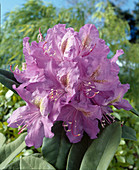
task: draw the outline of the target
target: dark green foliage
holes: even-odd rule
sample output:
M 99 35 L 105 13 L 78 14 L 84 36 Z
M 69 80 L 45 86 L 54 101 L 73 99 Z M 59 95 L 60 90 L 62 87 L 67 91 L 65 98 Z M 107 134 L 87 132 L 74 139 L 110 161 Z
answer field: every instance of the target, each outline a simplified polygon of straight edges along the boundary
M 79 143 L 73 144 L 70 143 L 67 138 L 64 130 L 61 123 L 60 122 L 55 124 L 53 130 L 55 134 L 55 136 L 51 139 L 44 139 L 42 150 L 43 157 L 50 163 L 58 170 L 74 170 L 82 170 L 86 169 L 91 170 L 97 170 L 95 169 L 101 170 L 102 167 L 105 170 L 108 166 L 119 144 L 121 137 L 121 126 L 119 122 L 116 122 L 107 127 L 99 136 L 98 139 L 92 140 L 85 134 L 81 141 Z
M 13 158 L 21 152 L 26 146 L 25 141 L 24 141 L 26 133 L 24 134 L 23 134 L 16 140 L 6 145 L 6 144 L 2 146 L 2 148 L 0 150 L 0 169 L 2 169 L 6 167 L 13 159 Z
M 131 112 L 138 116 L 139 116 L 139 114 L 134 108 L 130 110 Z
M 55 137 L 51 139 L 44 139 L 42 150 L 43 158 L 39 155 L 34 154 L 30 156 L 23 157 L 11 163 L 10 163 L 13 159 L 16 156 L 24 149 L 26 145 L 24 140 L 26 133 L 21 135 L 18 139 L 8 144 L 4 144 L 0 149 L 0 169 L 10 169 L 14 168 L 25 169 L 36 169 L 40 170 L 45 169 L 70 170 L 74 170 L 78 169 L 82 170 L 86 169 L 90 170 L 90 169 L 94 170 L 103 168 L 105 170 L 108 166 L 113 156 L 120 141 L 121 136 L 121 132 L 120 123 L 117 122 L 112 124 L 105 129 L 97 139 L 93 140 L 89 139 L 88 135 L 84 135 L 83 139 L 79 143 L 75 144 L 71 144 L 67 138 L 64 130 L 61 123 L 57 122 L 53 128 L 53 132 L 55 133 Z M 4 135 L 0 136 L 4 139 Z M 51 162 L 53 165 L 52 167 Z
M 50 163 L 58 169 L 64 170 L 66 165 L 66 162 L 69 150 L 70 150 L 71 144 L 68 139 L 62 126 L 62 123 L 58 122 L 57 122 L 53 128 L 53 130 L 54 134 L 55 134 L 53 138 L 49 139 L 50 138 L 44 138 L 42 149 L 42 153 L 44 158 Z
M 43 170 L 47 170 L 45 169 L 52 170 L 56 170 L 53 166 L 41 158 L 39 158 L 32 156 L 27 156 L 29 157 L 25 157 L 20 160 L 20 168 L 21 170 L 24 169 L 30 169 Z
M 113 169 L 116 170 L 119 168 L 119 170 L 124 170 L 124 168 L 136 169 L 139 165 L 139 132 L 138 134 L 139 127 L 138 121 L 139 123 L 139 117 L 128 111 L 122 110 L 118 110 L 120 111 L 114 110 L 117 111 L 113 113 L 115 117 L 116 116 L 118 115 L 119 119 L 122 120 L 123 124 L 135 130 L 136 131 L 136 135 L 137 141 L 131 141 L 126 139 L 122 139 L 115 155 L 108 169 L 109 170 Z M 134 131 L 134 135 L 132 131 L 132 133 L 130 137 L 133 135 L 135 140 L 135 133 Z M 129 135 L 128 138 L 129 140 Z
M 92 141 L 88 135 L 84 133 L 84 135 L 81 141 L 77 143 L 73 144 L 72 145 L 69 152 L 67 161 L 66 170 L 73 170 L 71 169 L 78 170 L 80 168 L 81 162 L 86 151 L 92 142 Z
M 136 132 L 134 131 L 135 130 L 127 126 L 123 125 L 122 128 L 122 138 L 136 141 L 137 140 L 136 137 Z
M 0 69 L 0 83 L 1 83 L 5 86 L 11 90 L 15 93 L 17 94 L 17 93 L 13 88 L 13 87 L 11 86 L 16 85 L 17 88 L 20 84 L 18 81 L 17 83 L 17 81 L 14 77 L 13 73 L 2 69 Z
M 120 142 L 121 136 L 121 129 L 119 121 L 114 123 L 104 129 L 103 133 L 95 140 L 93 141 L 91 145 L 88 149 L 84 156 L 83 160 L 81 164 L 80 170 L 85 170 L 83 169 L 90 170 L 105 170 L 108 168 L 109 164 L 113 157 L 115 153 Z
M 15 161 L 7 166 L 4 170 L 16 170 L 20 169 L 20 160 L 16 160 L 18 161 Z

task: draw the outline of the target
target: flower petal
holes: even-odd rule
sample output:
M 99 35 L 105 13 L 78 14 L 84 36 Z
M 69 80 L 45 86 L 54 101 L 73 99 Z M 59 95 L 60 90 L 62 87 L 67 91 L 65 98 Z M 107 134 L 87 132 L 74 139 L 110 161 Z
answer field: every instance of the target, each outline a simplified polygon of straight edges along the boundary
M 131 110 L 133 108 L 129 103 L 127 100 L 123 99 L 123 100 L 120 101 L 122 102 L 118 102 L 114 104 L 113 104 L 117 109 L 121 109 L 122 108 L 126 110 Z
M 28 108 L 28 106 L 23 106 L 15 110 L 8 120 L 7 119 L 8 125 L 9 127 L 16 128 L 20 125 L 20 126 L 24 125 L 24 120 L 23 122 L 24 118 L 22 115 L 23 115 L 27 112 Z
M 89 135 L 91 139 L 93 139 L 97 138 L 97 134 L 99 133 L 98 122 L 99 121 L 95 119 L 95 120 L 88 118 L 84 117 L 83 125 L 85 132 Z
M 39 148 L 42 144 L 44 135 L 44 130 L 42 122 L 40 120 L 40 118 L 34 122 L 33 125 L 29 126 L 28 129 L 28 133 L 25 139 L 25 141 L 28 147 L 29 145 L 29 147 L 34 146 L 35 148 Z
M 50 121 L 46 115 L 45 117 L 42 117 L 41 120 L 42 124 L 43 122 L 44 130 L 44 134 L 46 138 L 51 138 L 55 135 L 51 132 L 52 125 L 53 127 L 53 122 Z

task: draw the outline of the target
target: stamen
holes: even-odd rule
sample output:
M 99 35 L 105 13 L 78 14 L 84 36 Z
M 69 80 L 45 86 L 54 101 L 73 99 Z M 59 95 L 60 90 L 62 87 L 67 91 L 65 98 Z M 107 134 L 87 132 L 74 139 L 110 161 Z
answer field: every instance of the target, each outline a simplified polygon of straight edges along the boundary
M 39 33 L 38 38 L 40 43 L 43 38 L 43 41 L 45 41 L 41 33 L 41 28 L 39 28 Z
M 76 122 L 75 117 L 77 111 L 76 110 L 74 116 L 72 120 L 71 129 L 72 135 L 76 137 L 82 135 L 80 134 L 74 134 L 73 129 L 73 120 L 75 123 L 75 129 L 77 127 L 76 124 L 77 120 Z
M 85 90 L 84 92 L 85 96 L 90 99 L 94 98 L 99 92 L 100 91 L 95 92 L 92 96 L 89 97 L 88 95 L 89 95 L 88 91 L 87 94 Z
M 65 128 L 68 127 L 68 124 L 63 124 L 66 122 L 63 122 L 62 125 L 63 126 L 65 131 L 67 132 L 68 130 Z
M 88 55 L 95 49 L 96 45 L 96 43 L 92 49 L 90 49 L 90 51 L 86 54 L 82 56 L 84 57 Z
M 95 92 L 95 86 L 91 84 L 93 83 L 89 82 L 88 83 L 86 82 L 85 81 L 82 87 L 83 92 L 86 97 L 90 99 L 95 97 L 99 92 L 100 91 Z M 95 93 L 91 96 L 89 96 L 89 93 L 91 95 L 91 93 Z
M 60 90 L 61 89 L 55 90 L 51 89 L 51 90 L 48 96 L 49 96 L 49 99 L 53 101 L 57 101 L 64 93 L 64 91 Z
M 23 127 L 18 130 L 19 131 L 18 134 L 20 134 L 26 129 L 28 125 L 25 124 Z
M 67 132 L 71 132 L 72 134 L 72 135 L 76 137 L 82 135 L 80 134 L 74 134 L 73 129 L 73 121 L 76 123 L 76 120 L 74 121 L 74 117 L 75 117 L 74 115 L 72 122 L 68 122 L 68 124 L 64 124 L 65 122 L 62 123 L 62 127 L 63 126 L 65 131 Z M 67 129 L 66 130 L 66 126 L 68 128 L 69 126 L 70 125 L 71 125 L 71 129 Z M 75 124 L 75 129 L 77 127 Z
M 90 51 L 91 52 L 95 49 L 96 45 L 96 42 L 94 46 Z
M 105 118 L 106 121 L 110 124 L 111 124 L 111 122 L 109 118 L 108 119 L 107 115 L 103 114 Z
M 67 127 L 68 127 L 67 123 L 65 126 L 65 124 L 62 126 Z
M 67 132 L 70 132 L 72 130 L 67 130 Z
M 47 42 L 45 41 L 43 45 L 43 51 L 45 54 L 47 50 L 44 49 L 46 48 L 45 45 Z
M 91 89 L 87 89 L 86 91 L 91 91 Z
M 105 127 L 107 122 L 109 124 L 110 124 L 114 122 L 115 121 L 114 118 L 115 117 L 113 117 L 109 114 L 106 115 L 104 112 L 103 117 L 103 118 L 101 122 L 102 127 Z
M 30 114 L 25 117 L 27 118 L 23 120 L 20 125 L 16 124 L 19 126 L 23 124 L 25 121 L 26 124 L 22 126 L 24 127 L 19 128 L 18 132 L 19 130 L 18 134 L 22 133 L 24 130 L 34 122 L 34 119 L 38 119 L 36 118 L 40 116 L 37 111 L 36 113 L 33 114 L 35 115 Z M 16 120 L 20 121 L 20 118 L 23 116 L 20 116 L 19 119 Z M 28 118 L 31 116 L 32 116 L 30 119 Z M 28 122 L 26 119 L 29 119 L 29 120 Z
M 72 135 L 76 137 L 82 135 L 80 134 L 74 134 L 73 129 L 72 127 L 71 129 Z
M 43 45 L 43 48 L 46 48 L 44 47 L 47 42 L 46 40 Z
M 91 88 L 95 88 L 95 86 L 90 86 Z
M 123 127 L 124 121 L 121 122 L 121 127 Z
M 42 39 L 44 40 L 44 39 L 41 33 L 41 28 L 39 28 L 39 33 Z
M 10 70 L 12 73 L 17 75 L 12 69 L 12 65 L 10 65 Z

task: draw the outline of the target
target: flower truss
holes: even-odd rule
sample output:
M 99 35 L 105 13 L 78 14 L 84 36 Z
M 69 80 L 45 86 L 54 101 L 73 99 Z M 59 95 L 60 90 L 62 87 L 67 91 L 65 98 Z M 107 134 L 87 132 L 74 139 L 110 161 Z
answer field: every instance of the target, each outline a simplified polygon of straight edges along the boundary
M 97 138 L 97 135 L 99 131 L 98 122 L 104 125 L 104 123 L 112 123 L 113 119 L 110 114 L 112 110 L 110 106 L 112 105 L 118 109 L 122 108 L 128 110 L 132 109 L 131 105 L 127 101 L 123 99 L 124 94 L 128 91 L 129 85 L 120 83 L 118 75 L 119 71 L 119 67 L 116 63 L 118 57 L 124 53 L 123 50 L 118 50 L 112 59 L 108 59 L 107 56 L 109 52 L 109 48 L 105 43 L 105 41 L 99 38 L 99 33 L 95 26 L 91 24 L 86 24 L 77 32 L 72 28 L 65 28 L 65 24 L 59 24 L 48 30 L 45 39 L 43 37 L 39 29 L 38 41 L 40 42 L 33 41 L 30 46 L 29 41 L 29 37 L 25 37 L 23 40 L 23 51 L 25 58 L 25 63 L 23 63 L 22 71 L 20 71 L 17 66 L 13 72 L 15 77 L 21 84 L 18 88 L 14 85 L 13 87 L 21 97 L 22 99 L 26 101 L 26 106 L 21 107 L 14 111 L 8 121 L 9 126 L 15 128 L 20 126 L 19 133 L 20 133 L 27 128 L 28 133 L 25 139 L 27 146 L 32 146 L 39 147 L 42 145 L 43 137 L 52 138 L 54 134 L 50 131 L 55 121 L 63 121 L 63 126 L 71 143 L 75 143 L 80 141 L 83 135 L 84 131 L 89 135 L 91 139 Z

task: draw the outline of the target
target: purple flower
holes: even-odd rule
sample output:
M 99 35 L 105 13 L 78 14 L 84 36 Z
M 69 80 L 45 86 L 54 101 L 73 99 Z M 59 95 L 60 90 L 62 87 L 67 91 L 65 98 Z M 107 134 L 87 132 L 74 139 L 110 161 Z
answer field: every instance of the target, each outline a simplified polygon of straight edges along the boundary
M 8 120 L 8 126 L 15 128 L 22 126 L 19 130 L 19 134 L 25 129 L 27 128 L 28 129 L 28 133 L 25 139 L 27 146 L 33 146 L 36 148 L 40 147 L 42 144 L 43 138 L 44 136 L 49 138 L 53 137 L 54 134 L 51 131 L 51 127 L 53 126 L 53 122 L 49 119 L 49 114 L 47 106 L 47 96 L 45 92 L 44 91 L 40 92 L 37 90 L 32 93 L 22 88 L 22 85 L 20 85 L 17 89 L 14 85 L 14 88 L 22 98 L 22 99 L 26 101 L 26 106 L 21 107 L 14 111 L 12 115 Z
M 21 107 L 14 111 L 14 112 L 11 116 L 8 121 L 9 126 L 12 127 L 16 128 L 17 127 L 22 126 L 22 128 L 20 128 L 20 133 L 27 128 L 28 130 L 28 134 L 25 141 L 26 141 L 27 146 L 33 146 L 37 147 L 41 146 L 42 142 L 42 140 L 44 136 L 50 138 L 54 135 L 51 131 L 51 127 L 53 126 L 53 122 L 57 119 L 59 113 L 62 106 L 68 103 L 71 98 L 75 93 L 75 91 L 74 87 L 77 80 L 79 76 L 78 74 L 79 74 L 78 68 L 74 65 L 69 67 L 67 64 L 66 70 L 63 65 L 58 68 L 60 69 L 56 69 L 52 67 L 52 62 L 48 63 L 46 68 L 44 68 L 44 80 L 46 81 L 40 82 L 29 82 L 24 83 L 17 88 L 15 86 L 13 87 L 21 97 L 22 99 L 26 101 L 26 106 Z M 37 141 L 38 136 L 39 137 L 41 138 Z M 25 73 L 21 73 L 21 75 L 23 74 Z
M 50 62 L 49 65 L 49 70 L 48 68 L 46 73 L 45 71 L 45 81 L 43 82 L 38 82 L 27 85 L 26 90 L 30 91 L 32 93 L 38 89 L 41 91 L 45 91 L 47 94 L 47 98 L 48 102 L 46 107 L 49 108 L 49 113 L 51 110 L 51 114 L 48 116 L 52 119 L 51 120 L 55 121 L 60 111 L 61 107 L 69 102 L 71 98 L 75 93 L 75 87 L 79 76 L 79 72 L 77 67 L 73 65 L 73 67 L 68 67 L 67 65 L 66 69 L 64 65 L 61 69 L 54 69 L 52 66 L 52 62 Z M 55 72 L 56 71 L 58 72 Z
M 98 58 L 102 57 L 106 57 L 109 52 L 110 51 L 108 46 L 106 44 L 105 46 L 105 41 L 99 38 L 99 33 L 96 27 L 94 27 L 96 26 L 91 24 L 87 24 L 82 27 L 81 28 L 79 31 L 79 35 L 81 42 L 82 46 L 81 44 L 81 48 L 80 52 L 81 51 L 80 55 L 83 57 L 85 57 L 86 56 L 91 58 L 91 60 L 95 58 L 94 57 L 98 59 Z
M 75 32 L 73 28 L 65 28 L 65 25 L 61 24 L 59 24 L 53 27 L 53 28 L 48 30 L 47 33 L 47 37 L 46 35 L 45 41 L 48 42 L 44 45 L 45 53 L 46 53 L 50 56 L 55 60 L 58 62 L 64 61 L 70 61 L 74 59 L 79 55 L 81 42 L 80 43 L 79 34 L 76 32 Z
M 28 134 L 26 138 L 26 144 L 29 146 L 33 146 L 37 147 L 41 146 L 43 137 L 51 138 L 53 134 L 50 129 L 55 121 L 63 121 L 63 126 L 70 141 L 70 142 L 75 143 L 80 141 L 83 135 L 84 131 L 89 135 L 91 139 L 96 138 L 99 132 L 98 123 L 105 121 L 110 124 L 112 118 L 110 114 L 113 110 L 108 106 L 112 105 L 118 109 L 124 108 L 123 109 L 129 110 L 133 107 L 123 97 L 129 88 L 128 84 L 121 85 L 118 75 L 119 71 L 119 67 L 116 62 L 119 56 L 123 54 L 123 50 L 118 50 L 112 59 L 108 59 L 107 56 L 110 50 L 103 40 L 99 38 L 99 33 L 95 25 L 89 24 L 84 25 L 77 33 L 73 28 L 65 28 L 65 24 L 58 24 L 52 28 L 48 29 L 46 37 L 44 39 L 40 29 L 38 37 L 39 42 L 33 41 L 30 46 L 29 41 L 29 37 L 23 38 L 23 52 L 25 56 L 25 65 L 24 63 L 21 72 L 16 66 L 14 73 L 15 78 L 22 84 L 17 89 L 14 85 L 14 88 L 18 93 L 26 102 L 26 106 L 17 109 L 8 120 L 9 126 L 14 127 L 22 126 L 20 133 L 26 128 L 28 129 Z
M 57 120 L 61 120 L 63 121 L 63 125 L 70 142 L 75 143 L 79 142 L 81 140 L 84 131 L 89 135 L 91 139 L 93 139 L 97 137 L 97 133 L 99 132 L 98 124 L 98 120 L 96 119 L 100 119 L 102 118 L 100 106 L 94 105 L 92 105 L 90 101 L 88 99 L 82 98 L 80 100 L 76 98 L 80 98 L 81 96 L 76 95 L 71 99 L 70 103 L 62 107 L 61 111 Z
M 39 43 L 35 42 L 35 41 L 31 43 L 31 46 L 30 46 L 28 41 L 29 39 L 29 37 L 27 37 L 23 39 L 23 52 L 25 56 L 25 63 L 23 63 L 22 67 L 22 71 L 19 70 L 17 65 L 14 72 L 11 70 L 14 74 L 14 75 L 18 82 L 23 83 L 29 82 L 28 83 L 28 84 L 34 82 L 43 82 L 45 77 L 44 76 L 44 67 L 45 62 L 46 62 L 47 63 L 49 59 L 48 56 L 44 55 L 42 47 L 40 47 Z M 45 61 L 44 63 L 44 59 Z
M 112 64 L 111 69 L 112 73 L 118 75 L 118 74 L 120 70 L 120 69 L 117 63 L 115 62 L 117 61 L 119 56 L 125 53 L 124 52 L 121 48 L 120 50 L 117 50 L 116 53 L 110 61 Z

